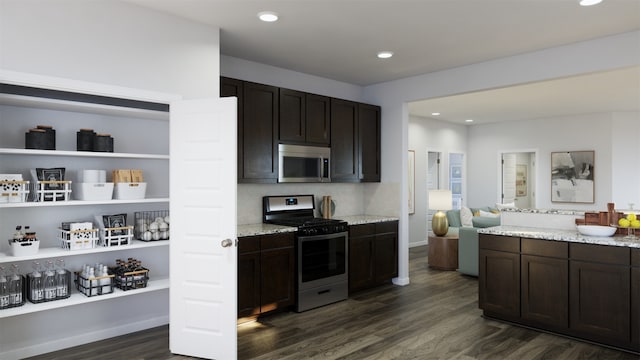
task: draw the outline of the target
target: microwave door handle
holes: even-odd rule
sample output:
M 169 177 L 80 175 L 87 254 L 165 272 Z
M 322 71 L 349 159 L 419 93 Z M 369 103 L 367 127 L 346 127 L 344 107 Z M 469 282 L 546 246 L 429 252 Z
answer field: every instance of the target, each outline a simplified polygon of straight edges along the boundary
M 319 182 L 323 182 L 324 173 L 323 168 L 324 170 L 324 158 L 320 156 L 318 166 L 319 166 L 318 171 L 319 176 L 317 180 Z

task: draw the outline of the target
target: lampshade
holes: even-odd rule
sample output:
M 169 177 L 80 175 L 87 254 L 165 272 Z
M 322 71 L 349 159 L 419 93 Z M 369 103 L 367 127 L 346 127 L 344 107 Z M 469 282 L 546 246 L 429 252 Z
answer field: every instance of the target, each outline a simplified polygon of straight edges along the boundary
M 429 190 L 428 197 L 428 206 L 430 210 L 452 210 L 452 194 L 451 190 Z

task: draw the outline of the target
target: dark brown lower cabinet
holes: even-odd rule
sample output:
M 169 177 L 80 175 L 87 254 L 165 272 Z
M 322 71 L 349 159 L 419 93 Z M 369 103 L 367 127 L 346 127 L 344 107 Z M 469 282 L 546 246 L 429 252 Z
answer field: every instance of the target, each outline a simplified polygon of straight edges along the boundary
M 631 284 L 631 320 L 632 328 L 631 326 L 632 343 L 640 350 L 640 249 L 633 249 L 632 253 Z
M 488 313 L 499 315 L 508 318 L 516 318 L 520 316 L 520 238 L 486 235 L 482 234 L 479 239 L 479 307 Z
M 294 233 L 279 234 L 244 237 L 239 238 L 238 251 L 238 318 L 254 317 L 263 313 L 285 308 L 294 304 L 295 300 L 294 287 L 295 264 Z
M 349 293 L 377 286 L 388 282 L 393 278 L 398 276 L 398 221 L 374 223 L 349 226 Z
M 560 329 L 568 327 L 569 317 L 569 278 L 568 243 L 563 242 L 521 238 L 522 253 L 521 258 L 521 316 L 523 320 L 533 325 L 542 325 Z
M 621 246 L 610 246 L 481 234 L 479 238 L 480 251 L 479 296 L 479 306 L 486 316 L 599 343 L 640 354 L 640 250 Z
M 583 244 L 570 244 L 570 296 L 571 300 L 570 319 L 570 329 L 585 338 L 596 341 L 622 346 L 630 346 L 630 248 Z

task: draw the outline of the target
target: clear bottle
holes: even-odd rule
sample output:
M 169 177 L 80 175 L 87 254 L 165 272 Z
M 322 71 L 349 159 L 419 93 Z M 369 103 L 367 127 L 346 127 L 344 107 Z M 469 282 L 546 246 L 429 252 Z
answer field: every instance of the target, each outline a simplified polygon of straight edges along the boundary
M 111 278 L 110 278 L 108 273 L 108 269 L 106 265 L 103 265 L 99 274 L 101 278 L 99 281 L 100 288 L 101 290 L 101 294 L 107 294 L 111 292 Z
M 68 278 L 67 271 L 64 267 L 64 259 L 58 259 L 56 263 L 56 297 L 59 299 L 68 297 Z
M 88 279 L 89 287 L 88 285 L 89 296 L 93 296 L 98 295 L 97 291 L 98 287 L 97 280 L 95 280 L 95 272 L 94 268 L 90 267 L 88 273 Z
M 43 282 L 44 290 L 44 299 L 48 301 L 55 300 L 57 296 L 56 279 L 56 273 L 54 270 L 53 261 L 48 260 L 46 264 L 46 270 L 44 273 L 44 278 Z
M 9 307 L 10 303 L 9 302 L 10 295 L 9 294 L 9 285 L 6 276 L 4 267 L 0 266 L 0 309 L 3 309 Z
M 22 277 L 19 273 L 19 269 L 18 265 L 14 264 L 13 263 L 12 268 L 11 282 L 10 280 L 9 285 L 9 299 L 10 305 L 16 306 L 22 304 L 23 300 L 23 293 L 22 289 L 23 289 Z
M 33 262 L 33 271 L 30 275 L 30 300 L 33 302 L 38 302 L 44 300 L 44 287 L 42 273 L 40 270 L 40 263 L 36 261 L 37 262 Z

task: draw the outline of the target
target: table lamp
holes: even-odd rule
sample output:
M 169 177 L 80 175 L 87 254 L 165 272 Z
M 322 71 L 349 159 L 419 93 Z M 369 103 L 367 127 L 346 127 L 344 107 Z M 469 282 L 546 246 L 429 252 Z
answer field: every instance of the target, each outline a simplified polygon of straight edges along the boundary
M 432 221 L 432 231 L 437 236 L 444 236 L 448 231 L 448 221 L 445 213 L 443 210 L 452 210 L 452 192 L 449 190 L 429 190 L 428 197 L 428 208 L 431 210 L 436 210 L 436 212 L 433 216 Z

